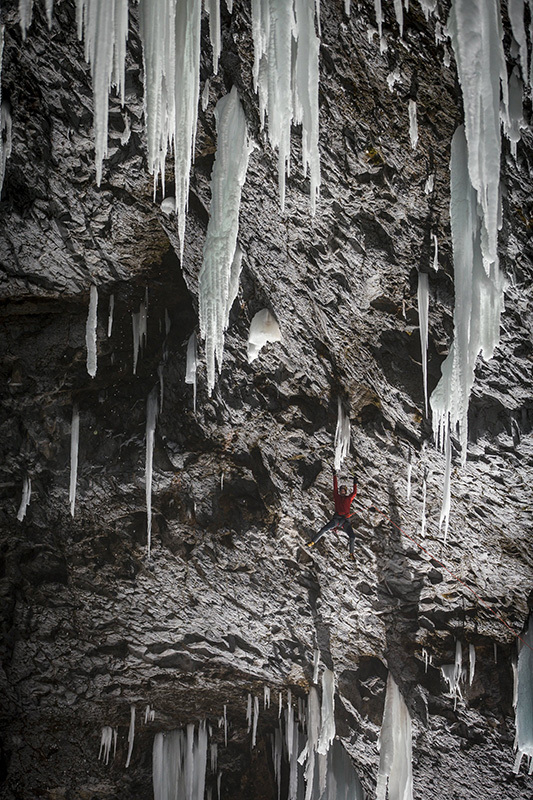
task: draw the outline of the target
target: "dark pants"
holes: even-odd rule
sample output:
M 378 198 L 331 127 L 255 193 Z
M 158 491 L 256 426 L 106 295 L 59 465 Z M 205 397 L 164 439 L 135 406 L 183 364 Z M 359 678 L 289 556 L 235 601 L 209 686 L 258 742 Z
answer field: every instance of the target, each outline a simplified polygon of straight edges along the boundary
M 349 546 L 350 554 L 354 555 L 354 547 L 355 535 L 352 526 L 347 518 L 336 513 L 331 520 L 324 526 L 314 538 L 312 542 L 316 543 L 324 534 L 333 529 L 343 530 L 348 534 L 349 540 Z

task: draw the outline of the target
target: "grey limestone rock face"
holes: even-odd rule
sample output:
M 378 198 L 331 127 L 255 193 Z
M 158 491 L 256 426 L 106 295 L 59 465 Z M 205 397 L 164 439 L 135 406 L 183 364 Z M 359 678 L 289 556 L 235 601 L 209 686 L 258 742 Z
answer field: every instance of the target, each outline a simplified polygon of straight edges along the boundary
M 109 151 L 100 188 L 95 183 L 92 86 L 71 0 L 56 0 L 51 31 L 39 2 L 26 41 L 21 41 L 17 3 L 3 3 L 2 99 L 11 109 L 14 136 L 0 203 L 0 319 L 3 343 L 0 436 L 2 650 L 1 797 L 62 799 L 152 798 L 151 757 L 154 734 L 208 719 L 219 765 L 207 782 L 215 797 L 218 770 L 223 798 L 276 798 L 270 739 L 278 725 L 278 695 L 302 703 L 312 685 L 314 652 L 336 674 L 335 727 L 369 798 L 374 794 L 379 760 L 378 743 L 388 670 L 399 686 L 412 718 L 414 797 L 522 800 L 533 795 L 532 777 L 514 774 L 513 660 L 530 609 L 533 580 L 532 534 L 533 414 L 531 132 L 524 129 L 515 160 L 503 141 L 501 264 L 508 278 L 499 348 L 490 362 L 479 361 L 470 407 L 470 448 L 465 468 L 454 445 L 450 526 L 446 544 L 439 524 L 445 457 L 435 449 L 424 405 L 417 300 L 417 270 L 430 272 L 428 390 L 434 390 L 453 335 L 453 270 L 449 217 L 450 138 L 463 117 L 455 64 L 445 64 L 449 42 L 435 39 L 437 21 L 412 0 L 400 40 L 392 3 L 383 2 L 387 51 L 379 53 L 373 3 L 326 2 L 321 5 L 320 108 L 321 193 L 315 217 L 309 215 L 309 184 L 300 167 L 301 130 L 294 127 L 285 214 L 279 208 L 276 156 L 262 130 L 253 84 L 250 4 L 235 0 L 232 16 L 222 3 L 223 48 L 217 77 L 212 72 L 207 18 L 202 21 L 201 89 L 210 78 L 209 106 L 199 114 L 184 250 L 181 260 L 176 217 L 162 212 L 147 169 L 137 5 L 131 5 L 124 107 L 110 94 Z M 236 84 L 254 143 L 241 203 L 239 241 L 244 254 L 239 294 L 231 313 L 222 368 L 212 397 L 208 395 L 201 343 L 196 414 L 185 378 L 187 341 L 198 325 L 198 277 L 209 214 L 211 173 L 216 147 L 214 103 Z M 339 397 L 351 421 L 351 454 L 342 471 L 347 483 L 356 471 L 360 488 L 355 507 L 356 561 L 349 560 L 346 536 L 333 532 L 310 550 L 304 545 L 332 514 L 330 471 Z M 151 557 L 146 556 L 145 435 L 147 396 L 160 381 L 164 391 L 155 434 Z M 454 661 L 457 640 L 476 649 L 476 675 L 455 707 L 439 668 Z M 260 308 L 273 310 L 283 341 L 267 345 L 250 365 L 245 349 L 250 320 Z M 98 286 L 97 374 L 86 374 L 85 330 L 91 282 Z M 69 506 L 70 423 L 75 402 L 81 417 L 75 516 Z M 147 338 L 133 373 L 132 319 L 148 291 Z M 98 758 L 102 727 L 117 729 L 116 752 L 107 764 Z M 246 714 L 248 693 L 261 699 L 256 745 L 253 749 Z M 31 476 L 32 496 L 23 522 L 16 519 L 25 475 Z M 417 100 L 419 142 L 410 146 L 408 99 Z M 136 707 L 135 740 L 126 769 L 131 705 Z M 518 60 L 504 15 L 509 68 Z M 432 271 L 433 233 L 439 238 L 439 271 Z M 427 489 L 425 538 L 420 537 L 424 479 Z M 173 172 L 168 163 L 165 195 L 173 195 Z M 107 337 L 110 296 L 114 301 L 112 336 Z M 272 706 L 263 708 L 264 686 L 271 688 Z M 449 4 L 437 3 L 442 23 Z M 408 463 L 413 491 L 407 499 Z M 399 74 L 392 91 L 386 78 Z

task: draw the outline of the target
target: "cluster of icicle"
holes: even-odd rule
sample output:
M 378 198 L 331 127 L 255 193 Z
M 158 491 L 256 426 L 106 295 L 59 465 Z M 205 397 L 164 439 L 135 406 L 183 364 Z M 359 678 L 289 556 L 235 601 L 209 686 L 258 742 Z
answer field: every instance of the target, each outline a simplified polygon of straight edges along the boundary
M 387 795 L 390 800 L 412 800 L 412 742 L 411 719 L 407 707 L 390 672 L 387 683 L 384 711 L 378 745 L 380 752 L 380 759 L 376 791 L 376 800 L 386 800 Z
M 463 698 L 461 687 L 461 683 L 467 682 L 467 670 L 463 668 L 463 664 L 462 643 L 457 639 L 454 663 L 440 666 L 441 673 L 448 687 L 448 692 L 454 701 L 454 711 L 457 704 L 457 700 Z M 474 678 L 476 658 L 474 645 L 469 644 L 469 658 L 468 685 L 471 686 Z
M 336 471 L 340 470 L 342 464 L 349 454 L 350 446 L 351 427 L 349 418 L 344 411 L 340 398 L 338 398 L 338 415 L 334 443 L 335 452 L 334 457 L 334 467 Z
M 516 731 L 515 748 L 517 752 L 514 768 L 515 773 L 519 772 L 522 760 L 524 756 L 528 761 L 528 773 L 533 775 L 533 615 L 529 621 L 528 629 L 522 640 L 518 658 L 518 663 L 516 673 L 514 704 L 516 721 Z

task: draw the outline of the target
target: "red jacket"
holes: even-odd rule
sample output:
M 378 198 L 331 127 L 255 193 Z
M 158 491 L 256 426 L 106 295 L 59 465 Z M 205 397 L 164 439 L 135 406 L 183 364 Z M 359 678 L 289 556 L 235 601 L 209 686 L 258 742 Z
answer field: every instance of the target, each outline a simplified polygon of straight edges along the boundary
M 347 517 L 350 513 L 351 504 L 357 493 L 357 486 L 355 483 L 354 485 L 352 494 L 344 496 L 338 493 L 337 477 L 335 474 L 333 478 L 335 513 Z

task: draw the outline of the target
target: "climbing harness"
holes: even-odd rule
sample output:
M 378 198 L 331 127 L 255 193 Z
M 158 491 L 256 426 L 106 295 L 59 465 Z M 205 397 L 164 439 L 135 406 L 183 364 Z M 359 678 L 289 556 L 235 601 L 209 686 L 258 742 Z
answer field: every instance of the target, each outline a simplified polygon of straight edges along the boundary
M 427 555 L 431 559 L 441 566 L 456 581 L 472 593 L 479 603 L 488 610 L 502 623 L 510 630 L 514 637 L 518 639 L 533 652 L 533 647 L 507 623 L 505 619 L 501 616 L 479 596 L 479 594 L 450 570 L 444 563 L 435 557 L 424 547 L 407 533 L 384 512 L 379 509 L 375 504 L 367 507 L 356 496 L 355 500 L 361 508 L 368 512 L 374 511 L 380 514 L 404 536 L 408 539 Z

